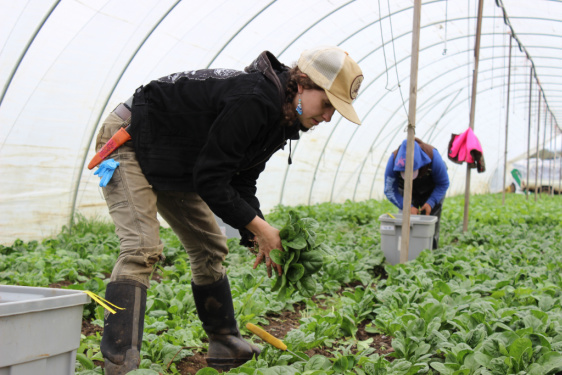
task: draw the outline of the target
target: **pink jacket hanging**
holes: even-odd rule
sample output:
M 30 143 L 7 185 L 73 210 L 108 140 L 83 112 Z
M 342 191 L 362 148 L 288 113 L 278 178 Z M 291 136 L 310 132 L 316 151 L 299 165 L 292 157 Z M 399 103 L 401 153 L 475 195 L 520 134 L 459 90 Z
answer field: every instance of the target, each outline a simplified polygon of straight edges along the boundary
M 471 128 L 468 128 L 465 132 L 459 135 L 453 133 L 449 143 L 448 150 L 448 158 L 452 161 L 458 164 L 462 164 L 465 160 L 470 168 L 476 168 L 479 173 L 485 172 L 485 165 L 482 148 L 478 139 Z

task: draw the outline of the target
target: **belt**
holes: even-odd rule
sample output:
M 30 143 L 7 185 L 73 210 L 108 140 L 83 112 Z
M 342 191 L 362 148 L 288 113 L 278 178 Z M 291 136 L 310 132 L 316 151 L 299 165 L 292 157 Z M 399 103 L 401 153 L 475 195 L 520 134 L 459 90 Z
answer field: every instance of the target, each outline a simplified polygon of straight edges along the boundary
M 129 121 L 131 117 L 131 111 L 122 103 L 121 103 L 113 110 L 113 114 L 114 113 L 120 118 L 124 121 Z

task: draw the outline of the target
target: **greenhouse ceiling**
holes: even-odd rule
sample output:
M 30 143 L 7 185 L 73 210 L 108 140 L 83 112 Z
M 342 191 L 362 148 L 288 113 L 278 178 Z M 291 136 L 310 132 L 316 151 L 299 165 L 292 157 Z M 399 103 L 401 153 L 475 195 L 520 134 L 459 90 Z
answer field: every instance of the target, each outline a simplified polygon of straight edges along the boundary
M 363 123 L 359 127 L 336 114 L 330 122 L 305 135 L 292 148 L 293 165 L 287 165 L 289 148 L 274 155 L 258 182 L 258 194 L 265 212 L 277 205 L 313 204 L 328 201 L 383 199 L 383 173 L 388 157 L 406 136 L 408 112 L 413 26 L 413 0 L 212 0 L 208 1 L 174 0 L 0 0 L 0 172 L 3 181 L 0 193 L 0 243 L 10 243 L 17 239 L 39 239 L 59 232 L 74 214 L 101 217 L 108 216 L 96 175 L 85 167 L 93 154 L 95 135 L 105 116 L 139 86 L 173 72 L 212 67 L 242 69 L 267 49 L 288 65 L 294 64 L 302 50 L 319 45 L 338 45 L 361 65 L 365 79 L 354 105 Z M 561 150 L 556 142 L 562 114 L 562 2 L 553 0 L 484 0 L 475 103 L 474 130 L 483 147 L 486 166 L 484 174 L 472 169 L 470 193 L 496 191 L 504 185 L 491 182 L 503 173 L 504 160 L 513 160 L 542 147 Z M 436 0 L 422 2 L 417 87 L 416 136 L 433 145 L 444 156 L 452 134 L 460 134 L 468 128 L 472 96 L 478 9 L 478 0 Z M 451 183 L 448 195 L 465 194 L 466 166 L 447 161 Z

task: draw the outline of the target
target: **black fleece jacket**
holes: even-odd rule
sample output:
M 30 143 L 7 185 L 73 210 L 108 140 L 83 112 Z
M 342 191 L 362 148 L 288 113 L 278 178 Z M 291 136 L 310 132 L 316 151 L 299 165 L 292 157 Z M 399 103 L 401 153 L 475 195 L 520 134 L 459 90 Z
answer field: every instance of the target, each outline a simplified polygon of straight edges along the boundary
M 131 133 L 133 145 L 143 173 L 156 191 L 196 191 L 216 215 L 226 223 L 242 230 L 256 215 L 263 217 L 256 194 L 257 179 L 273 153 L 284 147 L 287 139 L 299 139 L 299 127 L 296 123 L 289 127 L 281 125 L 283 100 L 288 76 L 288 67 L 282 64 L 270 53 L 265 50 L 244 72 L 227 69 L 211 69 L 182 72 L 163 77 L 137 89 L 133 99 Z

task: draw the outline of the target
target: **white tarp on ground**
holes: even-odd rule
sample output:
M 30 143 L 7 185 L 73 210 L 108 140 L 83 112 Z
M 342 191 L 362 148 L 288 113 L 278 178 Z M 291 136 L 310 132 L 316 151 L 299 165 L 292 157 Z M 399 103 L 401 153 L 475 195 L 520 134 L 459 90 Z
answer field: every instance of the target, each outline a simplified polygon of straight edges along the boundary
M 331 123 L 320 127 L 293 146 L 293 166 L 287 166 L 288 148 L 274 156 L 259 182 L 258 195 L 266 212 L 279 203 L 288 205 L 383 198 L 383 170 L 390 154 L 406 136 L 410 74 L 413 14 L 413 0 L 374 1 L 370 0 L 239 0 L 235 1 L 153 0 L 0 0 L 0 176 L 0 243 L 43 237 L 58 232 L 74 213 L 107 217 L 107 210 L 98 187 L 98 179 L 85 166 L 93 155 L 92 141 L 104 117 L 140 85 L 171 72 L 210 67 L 243 68 L 265 49 L 290 66 L 305 48 L 328 44 L 341 46 L 362 66 L 365 78 L 355 105 L 364 125 L 358 127 L 336 115 Z M 509 112 L 508 161 L 521 153 L 530 138 L 533 145 L 537 137 L 550 139 L 557 131 L 562 102 L 555 100 L 562 84 L 561 71 L 562 2 L 545 0 L 505 0 L 505 15 L 502 1 L 484 1 L 478 84 L 474 130 L 484 149 L 487 172 L 480 174 L 473 171 L 471 192 L 489 192 L 490 173 L 503 161 L 506 116 Z M 477 1 L 427 0 L 422 4 L 416 126 L 416 135 L 445 154 L 450 137 L 468 128 L 474 63 Z M 466 167 L 448 162 L 451 184 L 449 194 L 464 194 Z M 509 33 L 514 31 L 520 43 L 513 46 L 510 110 L 506 112 Z M 544 93 L 539 112 L 536 78 L 529 88 L 532 63 L 534 76 L 539 77 Z

